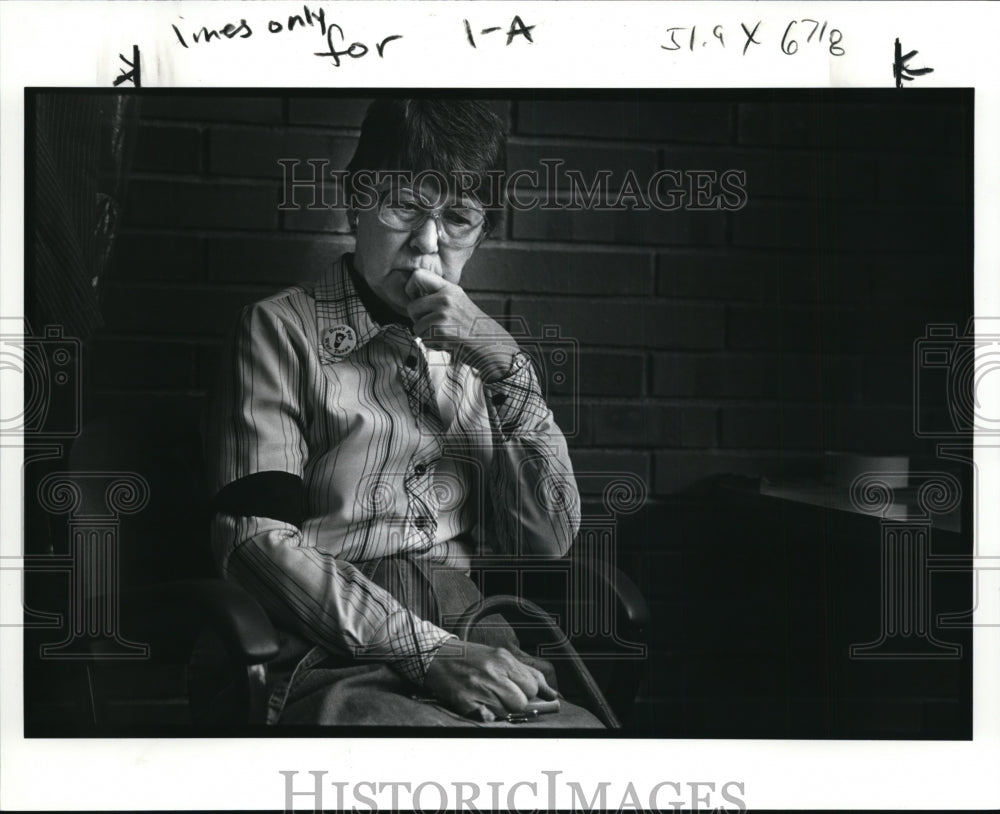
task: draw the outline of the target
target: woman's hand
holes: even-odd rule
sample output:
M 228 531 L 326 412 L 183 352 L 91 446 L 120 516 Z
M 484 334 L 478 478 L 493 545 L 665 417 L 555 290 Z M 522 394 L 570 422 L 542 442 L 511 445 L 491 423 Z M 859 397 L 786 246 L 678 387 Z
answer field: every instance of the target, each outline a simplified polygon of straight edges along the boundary
M 430 347 L 450 350 L 456 353 L 461 361 L 468 363 L 479 371 L 484 382 L 490 382 L 503 377 L 510 369 L 514 354 L 520 349 L 511 335 L 472 302 L 462 288 L 423 268 L 416 268 L 404 288 L 411 300 L 406 310 L 414 324 L 414 330 Z
M 485 721 L 491 721 L 513 712 L 522 712 L 528 707 L 529 701 L 537 697 L 547 700 L 555 700 L 559 695 L 547 683 L 541 672 L 517 660 L 508 650 L 452 639 L 442 645 L 431 662 L 422 686 L 443 705 L 462 715 L 478 717 Z

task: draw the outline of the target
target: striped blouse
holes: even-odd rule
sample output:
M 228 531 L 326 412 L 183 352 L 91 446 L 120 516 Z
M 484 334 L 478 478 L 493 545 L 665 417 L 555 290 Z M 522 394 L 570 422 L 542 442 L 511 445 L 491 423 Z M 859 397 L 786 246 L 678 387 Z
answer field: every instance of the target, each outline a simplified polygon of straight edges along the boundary
M 385 662 L 419 685 L 437 648 L 450 634 L 405 609 L 387 592 L 369 581 L 354 564 L 399 553 L 441 566 L 463 568 L 476 553 L 560 556 L 568 550 L 579 525 L 579 501 L 565 440 L 544 400 L 532 363 L 521 353 L 504 379 L 484 384 L 473 367 L 455 362 L 447 351 L 430 350 L 403 323 L 379 324 L 366 309 L 352 279 L 347 254 L 318 282 L 288 289 L 242 310 L 215 392 L 208 432 L 208 454 L 216 500 L 212 532 L 213 555 L 223 575 L 239 582 L 256 595 L 277 620 L 330 652 Z

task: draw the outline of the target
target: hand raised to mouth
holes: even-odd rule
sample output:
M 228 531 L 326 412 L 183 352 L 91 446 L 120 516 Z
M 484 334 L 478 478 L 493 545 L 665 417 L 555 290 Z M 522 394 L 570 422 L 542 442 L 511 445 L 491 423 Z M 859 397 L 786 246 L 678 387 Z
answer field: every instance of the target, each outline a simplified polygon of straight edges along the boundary
M 416 266 L 412 271 L 410 276 L 404 288 L 405 292 L 411 301 L 433 293 L 439 288 L 434 284 L 437 282 L 445 282 L 443 277 L 439 274 L 424 266 Z
M 513 356 L 520 349 L 513 337 L 474 303 L 461 287 L 423 268 L 417 268 L 412 274 L 404 289 L 410 300 L 406 310 L 414 324 L 414 333 L 421 337 L 429 347 L 454 351 L 460 360 L 476 368 L 487 382 L 502 378 L 510 369 Z

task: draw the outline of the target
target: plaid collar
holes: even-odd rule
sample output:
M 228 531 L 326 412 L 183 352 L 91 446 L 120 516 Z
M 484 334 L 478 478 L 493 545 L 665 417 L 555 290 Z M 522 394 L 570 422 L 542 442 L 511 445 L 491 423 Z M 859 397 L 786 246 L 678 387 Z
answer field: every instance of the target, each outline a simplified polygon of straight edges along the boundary
M 314 292 L 317 326 L 319 359 L 325 364 L 342 361 L 365 345 L 374 337 L 383 332 L 403 340 L 408 344 L 412 343 L 412 334 L 405 326 L 393 323 L 381 325 L 373 318 L 364 304 L 352 279 L 350 270 L 351 254 L 345 254 L 335 261 L 324 277 L 316 285 Z

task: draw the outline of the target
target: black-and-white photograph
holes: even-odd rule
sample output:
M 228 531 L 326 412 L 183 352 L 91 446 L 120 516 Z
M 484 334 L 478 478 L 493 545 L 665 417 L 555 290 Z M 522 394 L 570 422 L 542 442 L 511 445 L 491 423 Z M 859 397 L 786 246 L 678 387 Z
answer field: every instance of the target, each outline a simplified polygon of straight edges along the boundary
M 990 4 L 609 2 L 363 2 L 65 3 L 0 2 L 0 810 L 55 810 L 950 810 L 995 809 L 1000 667 L 1000 512 L 991 497 L 1000 487 L 1000 288 L 998 104 L 991 59 L 999 15 Z
M 965 739 L 972 738 L 973 482 L 974 376 L 972 91 L 242 91 L 98 92 L 36 89 L 26 92 L 25 439 L 24 733 L 27 737 L 349 735 L 665 738 Z

